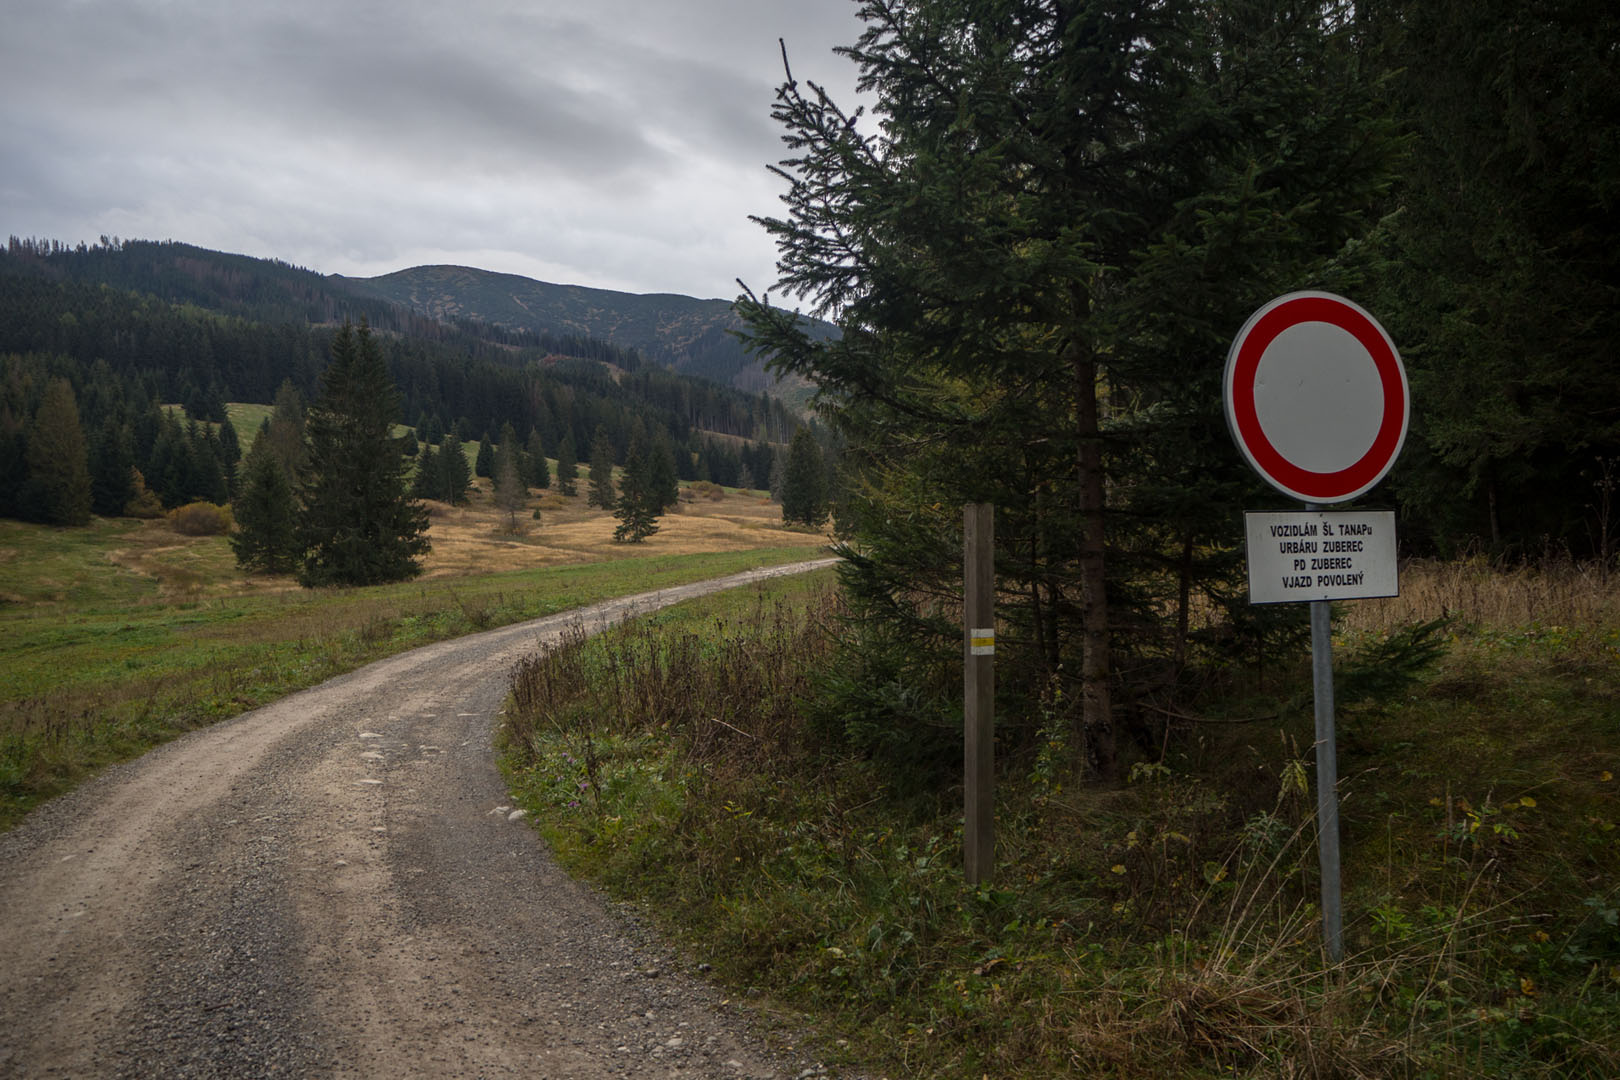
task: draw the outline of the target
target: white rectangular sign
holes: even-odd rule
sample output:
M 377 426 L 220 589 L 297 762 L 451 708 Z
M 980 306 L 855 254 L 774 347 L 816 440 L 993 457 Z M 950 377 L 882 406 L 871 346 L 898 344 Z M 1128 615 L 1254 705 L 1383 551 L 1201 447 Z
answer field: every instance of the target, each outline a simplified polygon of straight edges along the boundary
M 1250 602 L 1260 604 L 1398 596 L 1395 520 L 1393 511 L 1302 511 L 1245 513 Z

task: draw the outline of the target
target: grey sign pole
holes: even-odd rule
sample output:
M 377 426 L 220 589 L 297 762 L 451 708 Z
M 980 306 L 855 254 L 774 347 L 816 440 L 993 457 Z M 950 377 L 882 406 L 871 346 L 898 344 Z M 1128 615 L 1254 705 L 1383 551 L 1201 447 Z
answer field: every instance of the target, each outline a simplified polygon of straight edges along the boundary
M 1310 610 L 1317 780 L 1317 813 L 1319 832 L 1319 858 L 1324 941 L 1331 961 L 1338 962 L 1342 956 L 1342 911 L 1334 695 L 1331 640 L 1331 601 L 1320 600 L 1309 603 Z M 1307 510 L 1321 510 L 1322 506 L 1307 504 Z
M 993 803 L 994 683 L 994 506 L 980 503 L 964 506 L 964 815 L 964 873 L 967 884 L 979 884 L 990 880 L 994 866 Z

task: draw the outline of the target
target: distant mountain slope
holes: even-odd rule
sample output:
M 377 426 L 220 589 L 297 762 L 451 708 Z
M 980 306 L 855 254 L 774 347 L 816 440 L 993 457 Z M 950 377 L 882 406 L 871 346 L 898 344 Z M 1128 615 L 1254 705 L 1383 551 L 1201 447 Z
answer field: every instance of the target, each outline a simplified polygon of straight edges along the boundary
M 349 320 L 369 322 L 401 397 L 398 418 L 437 442 L 449 431 L 465 440 L 497 435 L 507 424 L 526 448 L 534 438 L 552 458 L 568 443 L 581 458 L 604 432 L 620 465 L 637 438 L 670 451 L 678 477 L 737 486 L 745 467 L 755 481 L 771 475 L 776 446 L 788 443 L 803 421 L 788 401 L 670 370 L 631 350 L 568 329 L 532 330 L 449 314 L 437 318 L 346 282 L 280 263 L 169 242 L 110 240 L 76 247 L 13 237 L 0 251 L 0 517 L 24 508 L 27 435 L 49 383 L 65 378 L 73 392 L 86 442 L 96 447 L 108 489 L 135 465 L 168 507 L 193 496 L 220 502 L 226 471 L 198 480 L 174 463 L 192 459 L 158 438 L 165 414 L 155 402 L 182 403 L 193 420 L 224 420 L 226 401 L 268 404 L 287 380 L 309 401 L 316 395 L 337 326 Z M 128 498 L 112 490 L 101 513 L 118 513 Z
M 770 388 L 774 382 L 759 359 L 749 355 L 733 333 L 743 325 L 727 300 L 702 300 L 675 294 L 635 294 L 570 285 L 552 284 L 520 276 L 464 267 L 439 265 L 417 267 L 374 278 L 340 278 L 355 293 L 386 299 L 438 319 L 464 318 L 515 329 L 574 334 L 606 341 L 622 348 L 634 348 L 653 363 L 755 393 Z M 831 336 L 837 329 L 822 322 L 824 333 Z

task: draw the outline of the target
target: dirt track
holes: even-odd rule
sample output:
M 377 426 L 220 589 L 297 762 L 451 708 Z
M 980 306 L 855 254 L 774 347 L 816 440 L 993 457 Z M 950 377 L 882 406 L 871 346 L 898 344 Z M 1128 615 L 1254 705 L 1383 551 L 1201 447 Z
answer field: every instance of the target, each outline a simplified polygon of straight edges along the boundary
M 793 1077 L 814 1067 L 769 1049 L 741 1010 L 673 969 L 637 929 L 559 871 L 529 826 L 512 814 L 489 744 L 511 664 L 578 621 L 592 629 L 677 600 L 825 563 L 771 569 L 653 593 L 420 649 L 381 662 L 162 747 L 41 808 L 0 841 L 0 1076 Z

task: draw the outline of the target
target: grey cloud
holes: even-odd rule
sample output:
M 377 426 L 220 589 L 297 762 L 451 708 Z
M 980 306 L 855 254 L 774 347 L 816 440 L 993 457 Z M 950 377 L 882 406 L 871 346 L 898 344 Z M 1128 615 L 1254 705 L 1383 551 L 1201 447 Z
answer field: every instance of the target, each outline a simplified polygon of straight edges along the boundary
M 855 37 L 848 0 L 578 0 L 574 2 L 274 0 L 13 0 L 0 41 L 0 135 L 9 151 L 0 184 L 0 228 L 74 242 L 104 232 L 177 239 L 286 258 L 317 269 L 386 271 L 390 258 L 474 256 L 510 268 L 542 266 L 624 286 L 730 296 L 733 275 L 757 281 L 772 259 L 768 238 L 745 221 L 748 213 L 775 211 L 767 165 L 781 155 L 768 108 L 781 69 L 775 38 L 786 37 L 800 78 L 850 65 L 830 58 L 829 46 Z

